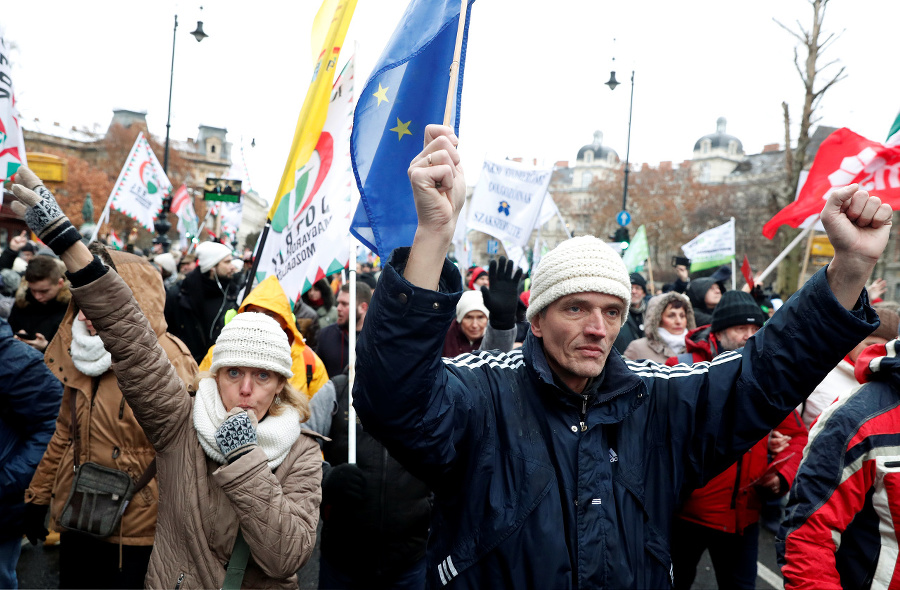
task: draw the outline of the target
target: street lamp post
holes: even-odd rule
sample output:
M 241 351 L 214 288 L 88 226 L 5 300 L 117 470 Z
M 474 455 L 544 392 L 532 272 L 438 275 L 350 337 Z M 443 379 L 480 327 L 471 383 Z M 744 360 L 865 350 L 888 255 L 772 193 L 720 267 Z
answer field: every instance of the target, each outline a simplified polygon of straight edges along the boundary
M 628 180 L 630 171 L 629 163 L 630 159 L 630 138 L 632 123 L 634 85 L 634 70 L 631 73 L 631 90 L 629 110 L 628 129 L 626 155 L 624 174 L 623 200 L 622 211 L 627 211 Z M 615 71 L 612 71 L 610 79 L 606 84 L 613 91 L 620 83 L 616 80 Z M 624 230 L 622 233 L 627 237 L 629 232 L 624 226 L 620 229 Z
M 170 246 L 170 242 L 167 235 L 171 228 L 168 218 L 171 209 L 172 199 L 171 191 L 163 197 L 162 207 L 154 223 L 154 228 L 158 234 L 153 243 L 161 245 L 163 252 L 167 252 Z M 178 18 L 176 13 L 174 17 L 173 42 L 170 71 L 170 85 L 169 92 L 163 167 L 164 173 L 168 176 L 170 140 L 171 113 L 174 72 L 175 49 L 177 37 Z M 191 33 L 199 43 L 208 36 L 203 30 L 202 21 L 198 21 L 196 30 Z

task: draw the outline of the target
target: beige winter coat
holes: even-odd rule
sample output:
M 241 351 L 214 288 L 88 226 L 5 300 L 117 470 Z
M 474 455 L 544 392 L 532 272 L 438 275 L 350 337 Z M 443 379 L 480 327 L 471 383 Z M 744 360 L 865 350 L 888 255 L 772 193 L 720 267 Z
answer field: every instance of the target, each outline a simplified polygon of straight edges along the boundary
M 26 501 L 41 505 L 50 505 L 51 522 L 56 530 L 61 530 L 58 519 L 71 490 L 74 473 L 74 446 L 72 442 L 71 405 L 75 400 L 79 435 L 80 463 L 90 461 L 126 472 L 137 482 L 155 455 L 154 450 L 134 416 L 119 387 L 115 374 L 111 370 L 95 378 L 82 374 L 75 366 L 69 351 L 72 341 L 72 324 L 77 312 L 71 303 L 55 336 L 46 349 L 44 361 L 65 387 L 55 432 L 25 495 Z M 135 286 L 140 305 L 154 330 L 153 335 L 183 380 L 191 382 L 197 373 L 197 366 L 187 347 L 168 332 L 163 312 L 165 293 L 159 273 L 147 262 L 130 254 L 111 252 L 120 274 L 128 284 Z M 157 517 L 157 479 L 153 478 L 131 501 L 122 517 L 120 531 L 105 540 L 112 543 L 149 546 L 153 544 Z
M 96 328 L 113 358 L 113 369 L 137 419 L 157 452 L 159 488 L 159 513 L 155 543 L 145 584 L 147 588 L 221 588 L 239 525 L 252 553 L 243 582 L 244 588 L 297 588 L 296 571 L 308 560 L 314 545 L 320 500 L 321 456 L 313 436 L 300 435 L 282 464 L 273 471 L 268 467 L 265 452 L 258 448 L 225 466 L 208 459 L 201 447 L 192 420 L 193 399 L 162 351 L 145 317 L 136 306 L 130 290 L 115 272 L 110 272 L 86 286 L 72 289 L 75 300 Z
M 684 303 L 687 325 L 684 335 L 690 330 L 696 327 L 693 309 L 689 299 L 684 295 L 674 292 L 670 292 L 650 298 L 644 317 L 645 337 L 632 341 L 623 353 L 626 358 L 633 360 L 647 359 L 663 364 L 668 358 L 676 354 L 671 348 L 666 345 L 659 336 L 657 331 L 660 326 L 662 315 L 668 304 L 676 300 L 680 300 Z

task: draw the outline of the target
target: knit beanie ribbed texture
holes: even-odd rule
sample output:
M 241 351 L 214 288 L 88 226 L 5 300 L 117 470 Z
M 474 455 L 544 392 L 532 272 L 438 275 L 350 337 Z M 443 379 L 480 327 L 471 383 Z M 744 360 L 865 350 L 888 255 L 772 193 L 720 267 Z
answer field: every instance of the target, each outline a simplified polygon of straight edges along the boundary
M 489 312 L 483 301 L 483 295 L 480 290 L 464 291 L 457 304 L 456 309 L 456 316 L 457 322 L 461 323 L 466 314 L 472 311 L 480 311 L 489 317 Z
M 591 236 L 579 236 L 562 242 L 542 258 L 532 277 L 530 300 L 526 315 L 528 322 L 547 305 L 563 296 L 575 293 L 592 292 L 607 294 L 621 299 L 625 304 L 625 315 L 622 322 L 627 318 L 627 309 L 631 299 L 631 281 L 627 269 L 620 256 L 608 245 L 598 238 Z
M 286 335 L 277 321 L 263 313 L 245 312 L 236 315 L 222 330 L 216 342 L 210 371 L 214 373 L 224 367 L 249 367 L 263 369 L 275 372 L 288 379 L 293 378 L 291 348 Z
M 734 326 L 752 324 L 762 327 L 767 318 L 751 295 L 745 292 L 732 290 L 724 293 L 712 312 L 711 332 L 715 333 Z
M 195 251 L 201 272 L 206 273 L 228 256 L 232 254 L 231 249 L 223 244 L 216 242 L 207 241 L 198 245 Z

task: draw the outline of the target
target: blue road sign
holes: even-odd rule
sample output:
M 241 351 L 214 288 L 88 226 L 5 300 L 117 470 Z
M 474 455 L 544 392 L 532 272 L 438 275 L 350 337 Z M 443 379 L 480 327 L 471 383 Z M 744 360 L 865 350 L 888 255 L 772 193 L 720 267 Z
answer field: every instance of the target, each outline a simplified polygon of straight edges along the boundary
M 624 211 L 619 212 L 616 217 L 617 221 L 620 226 L 626 226 L 630 224 L 631 220 L 631 215 L 627 211 L 623 210 Z
M 488 239 L 487 242 L 487 251 L 489 255 L 496 255 L 499 250 L 499 240 Z

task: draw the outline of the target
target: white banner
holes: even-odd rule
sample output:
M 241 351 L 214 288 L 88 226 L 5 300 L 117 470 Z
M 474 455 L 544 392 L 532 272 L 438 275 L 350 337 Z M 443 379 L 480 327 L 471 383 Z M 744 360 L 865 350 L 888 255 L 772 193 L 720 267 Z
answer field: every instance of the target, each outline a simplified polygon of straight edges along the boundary
M 735 222 L 733 217 L 727 223 L 704 232 L 686 244 L 681 247 L 686 256 L 691 259 L 691 271 L 701 270 L 729 262 L 735 255 Z
M 9 58 L 9 48 L 0 30 L 0 183 L 11 178 L 20 165 L 27 165 L 25 145 L 20 123 L 20 115 L 17 108 L 15 94 L 13 88 Z
M 559 214 L 558 208 L 553 200 L 552 195 L 548 193 L 544 199 L 539 213 L 537 226 L 542 226 Z
M 166 192 L 171 191 L 172 187 L 159 162 L 141 131 L 136 139 L 111 193 L 107 206 L 135 220 L 151 232 L 154 230 L 154 221 L 162 207 L 163 196 Z
M 500 239 L 504 242 L 524 247 L 536 225 L 552 174 L 552 168 L 537 168 L 513 161 L 497 163 L 485 160 L 481 176 L 472 196 L 467 223 L 469 230 L 477 230 Z
M 349 231 L 351 214 L 359 198 L 351 167 L 349 142 L 352 125 L 354 101 L 354 60 L 352 56 L 335 83 L 324 128 L 309 162 L 296 172 L 296 189 L 282 199 L 273 217 L 263 252 L 258 254 L 260 258 L 256 279 L 260 281 L 270 274 L 275 274 L 292 303 L 316 281 L 345 267 L 349 260 Z

